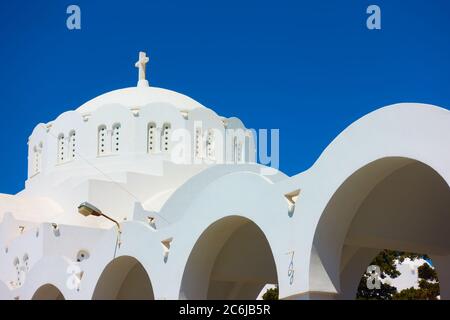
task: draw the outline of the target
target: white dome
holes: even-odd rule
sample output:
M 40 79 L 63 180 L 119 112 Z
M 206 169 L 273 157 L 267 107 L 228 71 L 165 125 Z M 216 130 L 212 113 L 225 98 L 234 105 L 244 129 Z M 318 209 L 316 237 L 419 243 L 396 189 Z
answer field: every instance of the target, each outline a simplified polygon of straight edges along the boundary
M 196 101 L 182 94 L 170 90 L 153 87 L 130 87 L 128 88 L 120 89 L 105 93 L 85 103 L 78 108 L 77 111 L 83 114 L 87 114 L 91 113 L 101 106 L 109 104 L 120 104 L 132 109 L 141 107 L 150 103 L 169 103 L 173 105 L 181 111 L 189 111 L 198 108 L 207 108 Z

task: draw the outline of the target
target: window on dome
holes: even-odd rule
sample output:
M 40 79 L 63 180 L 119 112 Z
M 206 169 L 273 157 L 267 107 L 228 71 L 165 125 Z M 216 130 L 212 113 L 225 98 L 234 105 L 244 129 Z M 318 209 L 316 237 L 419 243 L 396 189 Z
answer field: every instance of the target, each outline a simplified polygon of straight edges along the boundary
M 118 153 L 120 149 L 120 133 L 121 125 L 119 124 L 114 124 L 112 130 L 112 145 L 111 147 L 112 153 Z
M 202 154 L 203 150 L 202 146 L 203 140 L 202 133 L 202 129 L 201 127 L 197 127 L 195 130 L 195 154 L 196 158 L 202 158 Z
M 235 135 L 233 138 L 232 155 L 232 161 L 236 163 L 238 162 L 238 143 L 237 138 Z
M 42 166 L 42 151 L 43 145 L 41 141 L 39 144 L 34 146 L 33 149 L 33 158 L 32 171 L 32 175 L 38 174 L 41 170 Z
M 156 152 L 155 147 L 156 147 L 155 142 L 156 128 L 156 124 L 153 122 L 152 122 L 148 124 L 147 133 L 148 134 L 147 139 L 147 152 L 150 153 L 154 153 Z
M 68 152 L 69 156 L 69 161 L 76 158 L 76 135 L 75 130 L 72 130 L 69 134 L 69 143 L 68 148 L 69 148 Z
M 65 150 L 66 149 L 65 142 L 65 137 L 62 133 L 58 135 L 57 146 L 58 150 L 57 157 L 57 163 L 64 163 L 65 159 L 66 159 Z
M 98 129 L 98 154 L 99 156 L 107 154 L 107 148 L 106 150 L 107 144 L 106 145 L 107 134 L 106 125 L 100 125 Z
M 237 157 L 236 162 L 239 163 L 244 162 L 242 161 L 243 159 L 243 146 L 241 141 L 239 141 L 237 145 Z
M 211 160 L 215 160 L 215 137 L 213 128 L 208 130 L 206 145 L 207 151 L 207 158 Z
M 165 123 L 163 126 L 161 138 L 161 150 L 166 153 L 169 152 L 170 148 L 170 139 L 171 127 L 170 123 Z
M 249 162 L 251 158 L 251 153 L 250 149 L 251 145 L 251 139 L 252 137 L 250 132 L 246 132 L 248 133 L 245 136 L 245 143 L 243 152 L 244 162 Z

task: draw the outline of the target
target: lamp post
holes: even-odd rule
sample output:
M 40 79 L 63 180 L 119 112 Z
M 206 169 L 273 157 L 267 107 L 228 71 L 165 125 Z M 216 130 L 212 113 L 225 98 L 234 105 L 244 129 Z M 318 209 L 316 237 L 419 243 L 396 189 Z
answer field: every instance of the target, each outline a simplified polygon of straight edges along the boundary
M 117 234 L 116 245 L 114 253 L 114 259 L 116 255 L 117 247 L 121 245 L 120 239 L 121 231 L 120 224 L 114 219 L 101 212 L 98 208 L 88 202 L 82 202 L 78 207 L 78 212 L 82 215 L 86 217 L 89 216 L 94 216 L 98 217 L 101 216 L 115 223 L 116 224 L 118 233 Z

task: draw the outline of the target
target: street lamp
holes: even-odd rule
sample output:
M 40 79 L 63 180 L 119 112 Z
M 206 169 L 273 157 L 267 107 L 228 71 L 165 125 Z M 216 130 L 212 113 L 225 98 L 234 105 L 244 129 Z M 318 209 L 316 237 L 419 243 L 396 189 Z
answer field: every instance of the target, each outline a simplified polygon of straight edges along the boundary
M 110 217 L 103 213 L 96 207 L 88 202 L 82 202 L 78 207 L 78 212 L 82 215 L 86 217 L 89 216 L 94 216 L 98 217 L 101 216 L 115 223 L 117 227 L 118 231 L 116 242 L 116 246 L 114 254 L 114 258 L 116 255 L 117 246 L 121 247 L 120 246 L 121 242 L 120 241 L 121 230 L 120 225 L 116 220 Z
M 89 215 L 96 216 L 102 216 L 109 220 L 113 222 L 117 225 L 119 232 L 121 231 L 120 226 L 120 224 L 114 219 L 101 212 L 102 211 L 88 202 L 82 202 L 78 207 L 78 212 L 84 216 L 91 216 Z

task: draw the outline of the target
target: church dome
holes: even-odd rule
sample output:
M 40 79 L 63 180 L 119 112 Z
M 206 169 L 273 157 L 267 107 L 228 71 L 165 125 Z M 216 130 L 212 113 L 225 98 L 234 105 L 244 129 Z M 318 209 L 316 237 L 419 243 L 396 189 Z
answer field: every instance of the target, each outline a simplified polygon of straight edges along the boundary
M 21 196 L 37 199 L 54 199 L 62 208 L 51 209 L 49 202 L 43 202 L 48 208 L 43 211 L 55 214 L 54 222 L 81 223 L 78 216 L 72 213 L 81 202 L 90 202 L 121 220 L 134 218 L 135 203 L 140 203 L 144 211 L 160 211 L 177 188 L 196 175 L 215 166 L 226 168 L 231 164 L 242 165 L 256 162 L 256 148 L 252 130 L 247 129 L 237 117 L 223 117 L 189 97 L 167 89 L 151 87 L 145 77 L 145 64 L 148 60 L 142 51 L 136 64 L 139 69 L 138 86 L 115 90 L 96 97 L 73 110 L 66 111 L 50 122 L 37 124 L 28 140 L 28 178 Z M 110 199 L 121 199 L 118 203 Z M 142 217 L 147 221 L 148 215 Z
M 253 162 L 255 158 L 254 142 L 251 133 L 239 119 L 222 117 L 188 96 L 169 90 L 150 86 L 145 77 L 145 64 L 149 61 L 144 52 L 140 52 L 136 65 L 139 69 L 139 76 L 137 86 L 120 89 L 105 93 L 83 104 L 75 110 L 64 112 L 51 122 L 38 124 L 29 138 L 28 169 L 28 185 L 45 183 L 46 179 L 40 177 L 53 175 L 60 183 L 75 178 L 98 176 L 98 170 L 112 174 L 124 175 L 128 172 L 137 172 L 158 176 L 165 165 L 173 168 L 175 164 L 208 166 L 216 164 Z
M 139 86 L 120 89 L 105 93 L 85 103 L 75 110 L 82 114 L 90 114 L 102 106 L 110 104 L 120 104 L 130 109 L 138 108 L 151 103 L 169 103 L 176 107 L 180 111 L 191 111 L 198 108 L 207 109 L 205 107 L 193 99 L 187 96 L 174 91 L 155 87 Z

